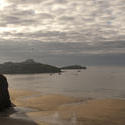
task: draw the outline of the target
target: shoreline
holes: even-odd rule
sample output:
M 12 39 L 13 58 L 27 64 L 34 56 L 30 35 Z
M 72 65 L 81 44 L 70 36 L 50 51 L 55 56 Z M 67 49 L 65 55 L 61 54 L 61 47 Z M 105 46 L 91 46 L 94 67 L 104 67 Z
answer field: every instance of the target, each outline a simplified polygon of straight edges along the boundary
M 16 105 L 16 113 L 12 113 L 10 116 L 6 117 L 1 117 L 0 115 L 0 123 L 2 123 L 2 125 L 8 125 L 11 123 L 14 125 L 22 125 L 20 124 L 27 125 L 82 125 L 80 124 L 89 125 L 106 125 L 104 124 L 111 125 L 124 125 L 125 123 L 125 118 L 124 120 L 125 112 L 125 100 L 121 99 L 87 99 L 70 96 L 68 96 L 57 94 L 52 94 L 42 95 L 38 92 L 22 90 L 14 90 L 10 89 L 10 94 L 12 102 Z M 22 118 L 20 117 L 22 114 Z
M 18 98 L 19 96 L 21 100 L 16 100 L 15 103 L 19 106 L 27 107 L 32 109 L 36 109 L 39 111 L 32 112 L 28 112 L 26 113 L 27 115 L 28 116 L 40 125 L 44 122 L 47 124 L 47 123 L 58 124 L 63 124 L 68 125 L 72 124 L 77 125 L 81 124 L 90 125 L 94 122 L 92 121 L 96 122 L 93 124 L 100 124 L 104 125 L 105 123 L 110 125 L 114 124 L 112 125 L 118 124 L 116 125 L 121 125 L 121 123 L 125 123 L 125 121 L 123 117 L 125 113 L 125 100 L 119 99 L 90 99 L 86 100 L 83 98 L 81 98 L 56 94 L 38 95 L 40 94 L 36 92 L 26 91 L 13 91 L 15 95 L 19 95 L 15 97 Z M 24 98 L 27 94 L 28 98 Z M 29 95 L 31 96 L 29 99 Z M 33 98 L 32 96 L 33 94 Z

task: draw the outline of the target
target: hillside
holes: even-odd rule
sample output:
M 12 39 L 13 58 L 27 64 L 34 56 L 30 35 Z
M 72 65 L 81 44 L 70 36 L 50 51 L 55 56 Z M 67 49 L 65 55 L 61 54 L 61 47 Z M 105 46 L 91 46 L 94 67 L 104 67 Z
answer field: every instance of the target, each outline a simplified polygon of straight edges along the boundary
M 27 74 L 42 73 L 57 73 L 62 71 L 57 67 L 46 64 L 42 64 L 34 61 L 35 60 L 29 59 L 27 60 L 26 61 L 17 63 L 13 62 L 6 62 L 2 64 L 0 64 L 0 73 L 3 74 Z

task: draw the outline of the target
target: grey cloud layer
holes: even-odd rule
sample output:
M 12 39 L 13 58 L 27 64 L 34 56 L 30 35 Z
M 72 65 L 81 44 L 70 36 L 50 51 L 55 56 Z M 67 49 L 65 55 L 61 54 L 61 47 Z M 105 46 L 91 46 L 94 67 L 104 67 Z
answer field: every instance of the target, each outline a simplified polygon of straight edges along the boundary
M 115 49 L 114 50 L 121 48 L 119 49 L 124 49 L 125 43 L 125 41 L 114 42 L 109 44 L 110 43 L 102 43 L 97 45 L 99 46 L 93 46 L 86 43 L 61 43 L 55 42 L 53 43 L 36 41 L 18 42 L 20 41 L 14 42 L 6 41 L 1 41 L 0 44 L 0 62 L 11 61 L 9 60 L 21 61 L 28 58 L 33 58 L 37 61 L 40 61 L 44 63 L 52 64 L 57 65 L 61 65 L 74 64 L 74 63 L 78 64 L 93 65 L 98 64 L 102 65 L 105 64 L 124 65 L 125 61 L 125 54 L 121 52 L 122 53 L 116 53 L 109 50 Z M 96 52 L 100 52 L 98 53 L 91 53 L 92 51 Z
M 30 27 L 35 28 L 37 24 L 37 28 L 43 30 L 43 29 L 47 31 L 51 30 L 64 31 L 62 32 L 69 31 L 74 31 L 79 32 L 83 31 L 83 29 L 88 31 L 92 29 L 92 32 L 97 32 L 97 34 L 101 36 L 109 39 L 111 35 L 107 36 L 109 32 L 114 32 L 116 33 L 114 34 L 119 36 L 125 33 L 125 25 L 124 21 L 125 19 L 124 14 L 125 16 L 125 11 L 124 0 L 118 0 L 120 1 L 114 0 L 84 0 L 45 0 L 47 1 L 39 0 L 8 0 L 9 3 L 10 1 L 10 5 L 5 8 L 1 11 L 1 13 L 5 13 L 1 16 L 0 20 L 1 24 L 2 27 L 2 21 L 6 23 L 3 23 L 3 26 L 7 25 L 12 24 L 15 26 L 17 25 L 21 25 L 19 29 L 23 26 L 25 26 L 23 32 L 25 32 L 25 28 Z M 83 34 L 81 36 L 85 34 L 83 32 Z
M 80 55 L 95 54 L 93 55 L 102 54 L 108 54 L 117 53 L 117 51 L 121 49 L 125 49 L 125 41 L 112 41 L 105 43 L 107 42 L 103 42 L 101 43 L 96 45 L 92 45 L 88 43 L 82 43 L 84 42 L 78 43 L 70 43 L 72 42 L 66 43 L 53 42 L 49 42 L 33 41 L 28 41 L 22 42 L 18 41 L 18 40 L 14 42 L 12 41 L 10 42 L 9 40 L 7 41 L 6 42 L 1 40 L 0 45 L 0 53 L 4 55 L 5 54 L 6 56 L 6 53 L 11 54 L 15 53 L 15 54 L 19 55 L 16 53 L 24 53 L 25 56 L 25 53 L 31 53 L 31 52 L 36 54 L 41 55 L 43 56 L 45 53 L 46 57 L 48 55 Z M 124 54 L 124 52 L 120 51 L 119 52 L 119 53 Z M 94 53 L 95 52 L 97 53 Z
M 56 56 L 59 54 L 61 55 L 65 55 L 67 54 L 71 56 L 76 55 L 74 56 L 101 54 L 124 54 L 125 52 L 125 4 L 125 0 L 2 0 L 7 2 L 9 4 L 2 8 L 0 6 L 0 43 L 2 47 L 0 47 L 0 51 L 1 57 L 5 57 L 2 55 L 6 55 L 6 57 L 22 57 L 23 52 L 26 59 L 30 54 L 32 58 L 31 52 L 33 49 L 34 53 L 34 57 L 39 57 L 40 55 L 45 56 L 52 54 Z M 11 50 L 11 53 L 7 52 Z

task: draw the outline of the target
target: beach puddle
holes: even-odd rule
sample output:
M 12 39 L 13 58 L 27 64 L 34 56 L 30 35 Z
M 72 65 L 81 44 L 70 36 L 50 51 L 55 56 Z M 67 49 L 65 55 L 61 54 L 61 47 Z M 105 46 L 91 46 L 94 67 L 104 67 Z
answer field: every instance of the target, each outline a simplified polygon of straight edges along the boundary
M 12 114 L 9 115 L 10 118 L 19 119 L 31 120 L 31 118 L 30 118 L 25 114 L 28 112 L 34 112 L 39 111 L 37 109 L 33 109 L 24 107 L 14 107 L 13 110 L 14 110 Z
M 78 125 L 77 122 L 78 124 L 77 118 L 75 113 L 72 113 L 72 117 L 69 119 L 63 119 L 59 113 L 57 112 L 54 113 L 50 115 L 44 116 L 39 116 L 33 117 L 34 121 L 36 121 L 40 123 L 41 122 L 48 123 L 46 124 L 53 125 Z

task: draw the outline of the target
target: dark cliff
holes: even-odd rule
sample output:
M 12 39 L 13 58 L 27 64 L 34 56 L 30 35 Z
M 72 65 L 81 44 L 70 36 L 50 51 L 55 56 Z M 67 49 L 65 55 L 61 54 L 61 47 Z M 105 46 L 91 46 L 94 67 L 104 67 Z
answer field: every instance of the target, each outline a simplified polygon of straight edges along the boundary
M 3 74 L 26 74 L 41 73 L 57 73 L 62 71 L 57 67 L 46 64 L 42 64 L 34 61 L 35 60 L 29 59 L 23 62 L 17 63 L 10 62 L 7 62 L 3 64 L 0 64 L 0 73 Z

